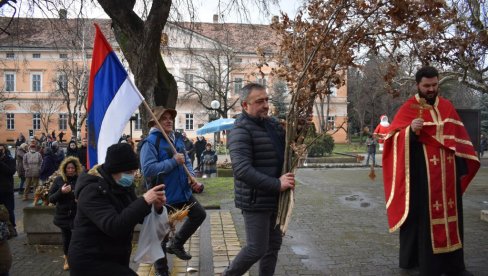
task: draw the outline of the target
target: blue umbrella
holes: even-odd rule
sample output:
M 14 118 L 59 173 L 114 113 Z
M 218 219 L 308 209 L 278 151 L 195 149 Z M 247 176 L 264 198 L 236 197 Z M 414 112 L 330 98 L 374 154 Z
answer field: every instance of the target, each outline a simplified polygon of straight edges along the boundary
M 202 135 L 207 133 L 211 133 L 218 132 L 224 130 L 228 130 L 233 128 L 235 119 L 231 118 L 221 118 L 208 123 L 196 131 L 197 135 Z

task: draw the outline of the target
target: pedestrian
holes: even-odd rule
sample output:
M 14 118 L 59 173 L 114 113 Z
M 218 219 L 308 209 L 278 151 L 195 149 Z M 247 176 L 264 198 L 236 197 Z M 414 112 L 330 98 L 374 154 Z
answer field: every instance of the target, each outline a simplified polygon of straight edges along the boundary
M 60 141 L 58 142 L 63 143 L 63 139 L 64 135 L 65 135 L 63 131 L 62 131 L 58 134 L 59 140 Z
M 54 129 L 51 134 L 53 141 L 56 141 L 56 133 Z
M 480 157 L 483 157 L 484 153 L 488 148 L 488 140 L 483 133 L 482 135 L 481 133 L 480 142 L 480 146 L 479 153 Z
M 13 237 L 13 235 L 9 229 L 8 222 L 10 221 L 9 212 L 3 205 L 0 205 L 0 276 L 8 276 L 13 260 L 12 253 L 9 246 L 8 239 Z
M 45 148 L 44 149 L 44 153 L 42 161 L 40 173 L 39 177 L 42 182 L 42 183 L 46 182 L 51 175 L 57 170 L 59 166 L 56 160 L 56 158 L 51 148 L 47 147 Z
M 43 143 L 47 141 L 47 138 L 45 133 L 43 132 L 42 131 L 41 137 L 39 139 L 40 143 Z
M 34 190 L 38 185 L 40 172 L 42 163 L 42 158 L 41 154 L 37 150 L 37 146 L 32 142 L 29 148 L 29 152 L 26 153 L 23 158 L 23 164 L 25 172 L 26 182 L 23 197 L 24 201 L 28 200 L 28 196 L 33 186 Z
M 235 206 L 241 209 L 244 220 L 247 244 L 224 271 L 223 275 L 229 276 L 242 275 L 251 268 L 253 264 L 259 261 L 259 275 L 274 275 L 278 255 L 282 242 L 282 233 L 276 224 L 279 196 L 280 192 L 294 188 L 294 177 L 292 173 L 281 174 L 284 161 L 285 141 L 285 133 L 283 128 L 277 120 L 268 116 L 269 108 L 268 103 L 269 99 L 264 86 L 256 83 L 251 83 L 244 86 L 240 92 L 240 100 L 243 111 L 236 120 L 234 128 L 230 131 L 228 143 L 233 168 L 235 191 Z
M 217 172 L 217 161 L 218 157 L 215 151 L 213 150 L 212 149 L 212 145 L 209 143 L 207 143 L 205 151 L 202 152 L 201 160 L 202 164 L 202 168 L 203 176 L 204 178 L 215 177 Z
M 186 133 L 184 132 L 183 131 L 182 135 L 185 147 L 186 152 L 190 159 L 192 166 L 193 168 L 193 165 L 195 157 L 195 148 L 193 142 L 188 138 Z
M 386 140 L 383 155 L 383 170 L 388 219 L 390 232 L 400 229 L 400 245 L 399 266 L 404 269 L 419 268 L 420 275 L 432 276 L 449 275 L 472 275 L 465 270 L 463 251 L 463 206 L 462 195 L 479 168 L 479 161 L 467 131 L 451 102 L 439 95 L 439 73 L 434 67 L 426 66 L 418 70 L 415 75 L 418 92 L 401 106 L 390 127 L 392 131 Z
M 375 159 L 376 147 L 376 141 L 373 135 L 369 134 L 367 140 L 366 138 L 367 154 L 366 165 L 369 166 L 369 161 L 371 156 L 373 165 L 374 167 L 376 163 Z
M 138 167 L 139 162 L 135 153 L 127 143 L 113 144 L 108 148 L 105 161 L 102 165 L 98 165 L 78 177 L 75 189 L 75 197 L 77 201 L 77 210 L 71 240 L 68 251 L 68 262 L 71 276 L 98 275 L 138 275 L 129 267 L 134 227 L 139 223 L 150 213 L 153 205 L 156 212 L 161 212 L 166 200 L 163 189 L 165 185 L 158 185 L 148 191 L 141 197 L 137 198 L 134 191 L 134 175 Z
M 197 183 L 194 177 L 192 166 L 186 152 L 182 135 L 173 130 L 173 125 L 177 112 L 173 109 L 169 109 L 159 106 L 154 109 L 154 113 L 163 129 L 159 129 L 152 118 L 147 125 L 151 128 L 148 136 L 144 141 L 141 150 L 141 164 L 144 177 L 155 179 L 160 173 L 163 177 L 166 190 L 167 203 L 175 209 L 180 209 L 185 206 L 191 206 L 189 210 L 188 218 L 170 241 L 166 248 L 167 237 L 162 243 L 163 251 L 172 254 L 183 260 L 188 260 L 193 257 L 184 249 L 184 245 L 187 241 L 205 220 L 206 214 L 204 209 L 192 194 L 192 189 L 199 192 L 202 188 L 201 184 Z M 156 275 L 169 275 L 166 257 L 156 261 L 154 265 Z M 177 153 L 172 152 L 169 142 L 164 139 L 162 132 L 163 130 L 171 141 L 171 144 L 176 148 Z M 192 176 L 189 178 L 185 171 L 184 166 L 185 164 Z
M 10 155 L 10 152 L 5 144 L 0 144 L 0 204 L 4 204 L 7 209 L 9 214 L 9 218 L 11 223 L 15 229 L 16 226 L 14 210 L 15 210 L 14 189 L 14 180 L 13 176 L 16 171 L 16 162 L 14 158 Z M 17 236 L 16 229 L 15 231 L 14 236 Z
M 22 195 L 26 178 L 25 177 L 25 170 L 23 164 L 23 156 L 27 153 L 28 149 L 28 144 L 24 143 L 17 148 L 16 153 L 16 168 L 19 179 L 20 177 L 20 182 L 18 191 L 19 195 Z
M 86 171 L 87 165 L 87 139 L 83 137 L 81 146 L 78 149 L 78 157 L 83 167 L 83 170 Z
M 26 139 L 24 135 L 21 133 L 19 133 L 17 140 L 16 138 L 15 146 L 16 148 L 20 146 L 21 144 L 26 143 Z
M 136 150 L 134 141 L 133 140 L 131 136 L 129 135 L 127 135 L 126 138 L 127 143 L 131 146 L 134 151 Z
M 56 205 L 56 214 L 55 212 L 53 223 L 61 229 L 63 244 L 64 260 L 63 269 L 68 271 L 69 267 L 67 258 L 69 245 L 72 233 L 73 223 L 76 213 L 76 203 L 74 193 L 76 182 L 78 177 L 83 171 L 81 164 L 76 156 L 69 156 L 64 159 L 59 168 L 60 175 L 55 179 L 49 192 L 49 202 Z
M 201 170 L 201 155 L 205 149 L 207 142 L 204 136 L 197 136 L 197 140 L 195 143 L 195 151 L 197 159 L 197 166 L 198 170 Z
M 76 141 L 71 140 L 68 145 L 66 153 L 66 157 L 70 156 L 77 157 L 78 157 L 78 150 Z
M 54 154 L 56 163 L 56 167 L 59 167 L 60 163 L 64 160 L 65 156 L 64 150 L 59 147 L 59 142 L 55 141 L 51 144 L 52 153 Z

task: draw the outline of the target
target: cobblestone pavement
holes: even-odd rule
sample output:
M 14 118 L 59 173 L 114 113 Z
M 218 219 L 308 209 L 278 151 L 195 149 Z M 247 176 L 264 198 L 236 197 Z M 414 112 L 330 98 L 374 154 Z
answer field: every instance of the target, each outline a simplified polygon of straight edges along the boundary
M 368 178 L 369 170 L 365 168 L 354 168 L 352 169 L 300 169 L 297 174 L 297 179 L 300 183 L 296 189 L 296 205 L 290 225 L 281 249 L 275 275 L 414 275 L 416 271 L 405 271 L 398 268 L 399 241 L 397 232 L 389 234 L 387 224 L 381 170 L 377 171 L 377 180 L 373 182 Z M 485 182 L 488 177 L 488 168 L 482 168 L 464 196 L 465 246 L 465 258 L 467 269 L 475 275 L 488 275 L 488 223 L 480 220 L 480 210 L 488 208 L 488 187 Z M 239 210 L 233 207 L 233 202 L 224 205 L 231 210 L 241 243 L 245 240 L 242 216 Z M 258 275 L 256 265 L 250 271 L 251 276 Z
M 389 234 L 386 220 L 381 170 L 377 170 L 377 177 L 375 182 L 368 179 L 369 170 L 365 168 L 353 168 L 349 169 L 300 169 L 297 174 L 297 179 L 300 183 L 296 189 L 296 205 L 289 229 L 284 239 L 275 275 L 414 275 L 414 271 L 404 271 L 398 268 L 398 233 Z M 223 202 L 221 211 L 209 211 L 207 220 L 196 235 L 187 244 L 191 253 L 197 258 L 191 262 L 181 262 L 170 257 L 170 263 L 174 270 L 173 275 L 217 275 L 236 254 L 240 245 L 245 244 L 245 237 L 242 216 L 232 202 Z M 467 269 L 476 275 L 488 275 L 488 223 L 480 220 L 480 210 L 488 208 L 488 187 L 485 182 L 488 177 L 488 168 L 482 168 L 464 196 L 465 244 L 465 257 Z M 35 246 L 27 244 L 22 223 L 22 208 L 28 204 L 16 199 L 16 211 L 19 236 L 9 241 L 14 257 L 11 275 L 70 275 L 62 270 L 62 246 Z M 140 266 L 140 275 L 152 275 L 151 266 Z M 199 257 L 198 273 L 185 273 L 184 269 L 190 266 L 195 267 Z M 255 265 L 248 275 L 258 275 Z M 131 263 L 133 269 L 138 270 L 137 264 Z M 233 232 L 237 232 L 238 242 Z M 200 252 L 195 251 L 200 247 Z

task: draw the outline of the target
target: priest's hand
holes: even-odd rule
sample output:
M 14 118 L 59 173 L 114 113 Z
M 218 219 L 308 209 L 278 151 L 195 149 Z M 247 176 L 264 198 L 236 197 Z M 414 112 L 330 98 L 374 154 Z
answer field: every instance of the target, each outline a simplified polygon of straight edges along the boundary
M 411 124 L 411 128 L 413 132 L 417 132 L 421 130 L 423 126 L 424 120 L 421 118 L 417 118 L 413 120 L 412 120 Z

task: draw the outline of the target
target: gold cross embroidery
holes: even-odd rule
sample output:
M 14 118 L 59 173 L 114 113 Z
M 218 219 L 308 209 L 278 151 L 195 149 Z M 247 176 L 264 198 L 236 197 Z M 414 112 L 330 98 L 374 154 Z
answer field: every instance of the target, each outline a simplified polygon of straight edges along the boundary
M 453 208 L 454 203 L 452 199 L 450 198 L 448 202 L 449 208 Z
M 437 211 L 439 211 L 439 208 L 442 207 L 442 203 L 441 205 L 436 199 L 435 205 L 434 203 L 433 206 L 436 210 Z
M 437 166 L 437 162 L 441 160 L 437 159 L 436 155 L 435 154 L 431 160 L 430 158 L 430 162 L 433 162 L 435 166 L 436 164 Z
M 453 159 L 454 159 L 452 155 L 449 155 L 447 158 L 449 162 L 450 163 L 451 163 Z

